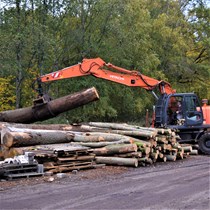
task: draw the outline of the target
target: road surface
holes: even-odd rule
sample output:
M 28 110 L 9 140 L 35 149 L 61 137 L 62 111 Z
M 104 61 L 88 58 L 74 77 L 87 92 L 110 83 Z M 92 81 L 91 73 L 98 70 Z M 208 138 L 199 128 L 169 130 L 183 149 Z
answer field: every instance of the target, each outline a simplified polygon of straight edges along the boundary
M 127 169 L 121 171 L 121 173 L 106 174 L 107 168 L 90 170 L 74 174 L 70 174 L 65 178 L 61 179 L 55 178 L 53 182 L 46 181 L 50 178 L 45 176 L 44 181 L 33 184 L 30 180 L 28 184 L 20 185 L 20 184 L 10 187 L 5 187 L 5 182 L 0 182 L 1 187 L 0 196 L 0 209 L 90 209 L 156 209 L 194 209 L 205 210 L 210 209 L 210 156 L 192 156 L 184 160 L 173 162 L 159 163 L 153 166 Z M 38 180 L 35 178 L 31 178 L 31 180 Z

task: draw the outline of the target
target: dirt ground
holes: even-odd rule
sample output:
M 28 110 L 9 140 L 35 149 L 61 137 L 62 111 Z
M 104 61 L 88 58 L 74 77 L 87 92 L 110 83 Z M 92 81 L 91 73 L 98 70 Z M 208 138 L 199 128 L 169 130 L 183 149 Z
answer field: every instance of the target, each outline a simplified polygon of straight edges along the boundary
M 67 173 L 65 178 L 58 178 L 56 175 L 52 176 L 46 176 L 21 179 L 10 181 L 1 180 L 0 185 L 0 209 L 162 209 L 194 209 L 205 210 L 210 209 L 210 156 L 204 156 L 200 155 L 189 157 L 183 160 L 179 160 L 175 162 L 157 163 L 151 166 L 135 168 L 119 167 L 107 166 L 102 168 L 80 171 L 76 173 Z

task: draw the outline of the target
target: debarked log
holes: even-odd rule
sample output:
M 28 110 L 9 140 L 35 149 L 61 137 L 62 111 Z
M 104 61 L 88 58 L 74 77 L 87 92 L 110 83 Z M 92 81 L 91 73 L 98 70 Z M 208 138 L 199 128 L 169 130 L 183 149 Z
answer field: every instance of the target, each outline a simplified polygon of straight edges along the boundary
M 95 160 L 96 158 L 96 163 L 111 165 L 115 165 L 126 166 L 138 167 L 138 160 L 135 158 L 129 158 L 113 157 L 96 157 Z
M 13 110 L 8 111 L 4 111 L 0 113 L 0 121 L 3 122 L 27 123 L 32 123 L 38 121 L 46 120 L 50 118 L 56 117 L 57 115 L 75 108 L 79 107 L 88 103 L 99 99 L 99 96 L 96 89 L 94 87 L 69 95 L 50 101 L 49 102 L 42 105 L 38 105 L 34 107 L 29 107 Z

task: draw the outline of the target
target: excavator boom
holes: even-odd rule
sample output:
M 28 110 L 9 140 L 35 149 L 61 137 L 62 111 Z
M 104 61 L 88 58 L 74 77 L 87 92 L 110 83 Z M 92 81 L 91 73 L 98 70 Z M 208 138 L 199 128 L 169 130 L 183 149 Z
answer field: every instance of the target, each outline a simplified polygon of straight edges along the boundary
M 92 59 L 83 59 L 82 63 L 77 64 L 73 66 L 67 67 L 58 71 L 53 72 L 42 76 L 38 79 L 42 82 L 47 82 L 64 79 L 76 77 L 85 76 L 91 75 L 95 77 L 100 78 L 125 85 L 127 86 L 140 87 L 147 90 L 152 90 L 158 87 L 161 94 L 170 94 L 175 92 L 176 91 L 171 88 L 171 85 L 167 82 L 163 81 L 159 81 L 157 80 L 144 75 L 137 71 L 132 71 L 119 67 L 116 66 L 110 63 L 106 63 L 100 58 L 96 58 Z

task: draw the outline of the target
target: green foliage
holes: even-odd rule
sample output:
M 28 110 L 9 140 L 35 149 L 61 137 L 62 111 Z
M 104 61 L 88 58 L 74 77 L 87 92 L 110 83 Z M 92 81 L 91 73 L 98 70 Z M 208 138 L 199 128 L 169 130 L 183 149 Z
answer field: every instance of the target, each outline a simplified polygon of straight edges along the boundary
M 4 104 L 4 109 L 13 109 L 15 100 L 9 100 L 10 96 L 16 98 L 16 107 L 30 106 L 35 95 L 32 91 L 31 83 L 38 75 L 48 73 L 81 62 L 84 57 L 89 58 L 100 57 L 106 61 L 127 69 L 136 70 L 143 74 L 159 80 L 165 80 L 171 83 L 173 88 L 180 92 L 196 92 L 200 98 L 210 98 L 209 82 L 210 70 L 210 62 L 209 55 L 210 51 L 209 10 L 204 1 L 180 1 L 172 0 L 168 1 L 156 0 L 87 0 L 41 1 L 37 0 L 27 1 L 4 0 L 8 7 L 0 8 L 0 76 L 9 79 L 9 74 L 13 77 L 11 90 L 8 97 L 9 105 Z M 48 92 L 54 98 L 76 92 L 89 87 L 95 86 L 101 96 L 99 101 L 84 106 L 66 113 L 49 122 L 76 122 L 96 120 L 101 121 L 144 121 L 146 109 L 152 110 L 152 106 L 155 101 L 152 95 L 140 88 L 131 88 L 92 77 L 83 77 L 58 81 L 51 84 Z M 2 81 L 1 86 L 6 83 Z M 4 87 L 1 92 L 5 92 Z
M 0 99 L 1 97 L 0 106 L 0 111 L 11 110 L 13 110 L 15 107 L 15 102 L 16 98 L 14 94 L 15 90 L 15 87 L 11 84 L 13 84 L 13 77 L 9 76 L 8 78 L 4 78 L 0 77 Z

